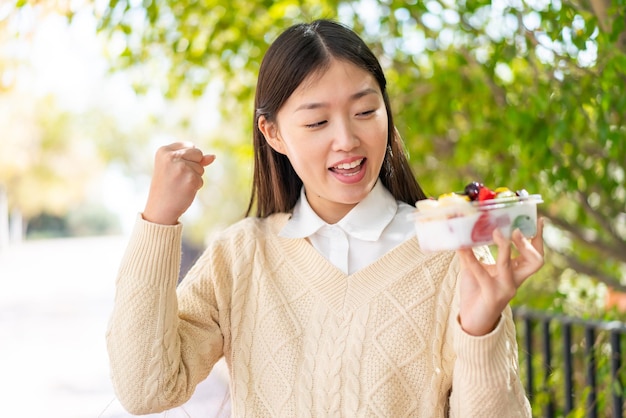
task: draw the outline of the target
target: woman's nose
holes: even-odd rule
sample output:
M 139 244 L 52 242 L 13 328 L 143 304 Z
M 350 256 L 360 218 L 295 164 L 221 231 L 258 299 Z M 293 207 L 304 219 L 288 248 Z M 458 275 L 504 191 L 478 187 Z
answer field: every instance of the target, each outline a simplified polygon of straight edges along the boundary
M 354 128 L 349 121 L 343 120 L 337 122 L 335 128 L 333 132 L 334 137 L 333 140 L 333 149 L 336 151 L 348 151 L 358 146 L 360 142 L 357 134 Z

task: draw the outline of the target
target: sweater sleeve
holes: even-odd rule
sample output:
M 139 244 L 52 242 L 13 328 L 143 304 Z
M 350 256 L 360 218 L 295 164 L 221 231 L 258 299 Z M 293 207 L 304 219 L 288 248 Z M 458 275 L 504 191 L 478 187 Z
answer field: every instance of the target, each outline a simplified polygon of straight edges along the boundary
M 518 351 L 515 327 L 510 306 L 506 307 L 495 329 L 489 334 L 482 336 L 471 336 L 462 329 L 458 319 L 459 292 L 458 285 L 449 322 L 456 358 L 453 370 L 452 390 L 450 397 L 450 417 L 497 417 L 501 418 L 516 417 L 531 417 L 531 410 L 518 371 Z M 476 250 L 477 256 L 488 262 L 493 260 L 487 248 L 480 248 Z
M 153 224 L 138 218 L 122 261 L 117 278 L 114 305 L 106 336 L 112 382 L 118 399 L 131 414 L 144 414 L 158 412 L 181 405 L 191 397 L 197 384 L 207 376 L 214 364 L 222 354 L 223 340 L 216 314 L 206 316 L 203 323 L 196 323 L 178 312 L 177 286 L 181 254 L 182 225 L 166 226 Z M 205 269 L 199 261 L 190 272 L 185 280 L 194 274 L 199 277 Z M 214 305 L 205 309 L 215 312 Z M 214 301 L 214 295 L 206 298 Z
M 456 319 L 454 321 L 454 348 L 457 355 L 453 375 L 452 390 L 450 398 L 451 417 L 531 417 L 531 410 L 518 373 L 518 355 L 514 324 L 510 308 L 506 307 L 495 330 L 484 336 L 476 337 L 465 333 Z

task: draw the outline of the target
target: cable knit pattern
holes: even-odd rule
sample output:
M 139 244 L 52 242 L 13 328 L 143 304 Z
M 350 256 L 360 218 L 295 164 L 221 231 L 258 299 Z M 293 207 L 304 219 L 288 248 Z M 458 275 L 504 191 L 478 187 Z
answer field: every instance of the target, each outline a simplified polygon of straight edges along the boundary
M 351 330 L 350 334 L 352 337 L 348 342 L 348 346 L 346 356 L 346 362 L 344 367 L 345 375 L 345 382 L 343 390 L 344 404 L 344 410 L 343 417 L 356 417 L 361 403 L 360 397 L 361 389 L 360 376 L 362 352 L 367 330 L 366 326 L 369 316 L 369 312 L 368 305 L 360 308 L 356 311 L 351 319 Z
M 496 329 L 488 336 L 474 337 L 465 334 L 458 323 L 458 262 L 453 252 L 423 254 L 415 239 L 410 239 L 360 271 L 348 276 L 329 263 L 305 240 L 277 236 L 289 215 L 281 213 L 262 220 L 248 217 L 219 234 L 176 290 L 181 228 L 149 224 L 139 218 L 120 269 L 115 304 L 107 335 L 112 376 L 119 400 L 132 413 L 151 413 L 169 409 L 184 403 L 222 355 L 230 369 L 232 409 L 234 417 L 497 417 L 530 416 L 530 409 L 518 376 L 515 335 L 510 310 L 506 311 Z

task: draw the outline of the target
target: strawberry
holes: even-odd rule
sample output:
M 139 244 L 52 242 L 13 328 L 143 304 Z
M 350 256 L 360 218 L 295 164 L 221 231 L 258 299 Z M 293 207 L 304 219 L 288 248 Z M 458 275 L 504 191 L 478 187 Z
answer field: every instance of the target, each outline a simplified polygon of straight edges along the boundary
M 480 216 L 474 225 L 471 234 L 471 238 L 473 242 L 477 243 L 484 242 L 488 242 L 492 240 L 492 233 L 496 226 L 496 224 L 492 219 L 488 211 L 484 211 Z
M 492 190 L 485 186 L 484 186 L 479 190 L 478 197 L 478 201 L 484 201 L 494 199 L 496 195 L 496 193 Z

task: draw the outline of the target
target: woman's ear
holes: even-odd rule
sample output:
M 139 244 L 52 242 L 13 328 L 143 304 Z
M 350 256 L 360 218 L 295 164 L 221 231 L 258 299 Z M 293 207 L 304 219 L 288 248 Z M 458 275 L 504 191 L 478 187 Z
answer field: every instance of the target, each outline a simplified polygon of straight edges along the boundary
M 261 132 L 264 136 L 268 144 L 278 153 L 285 154 L 284 144 L 281 138 L 280 138 L 276 123 L 268 121 L 265 116 L 261 115 L 258 120 L 258 127 Z

